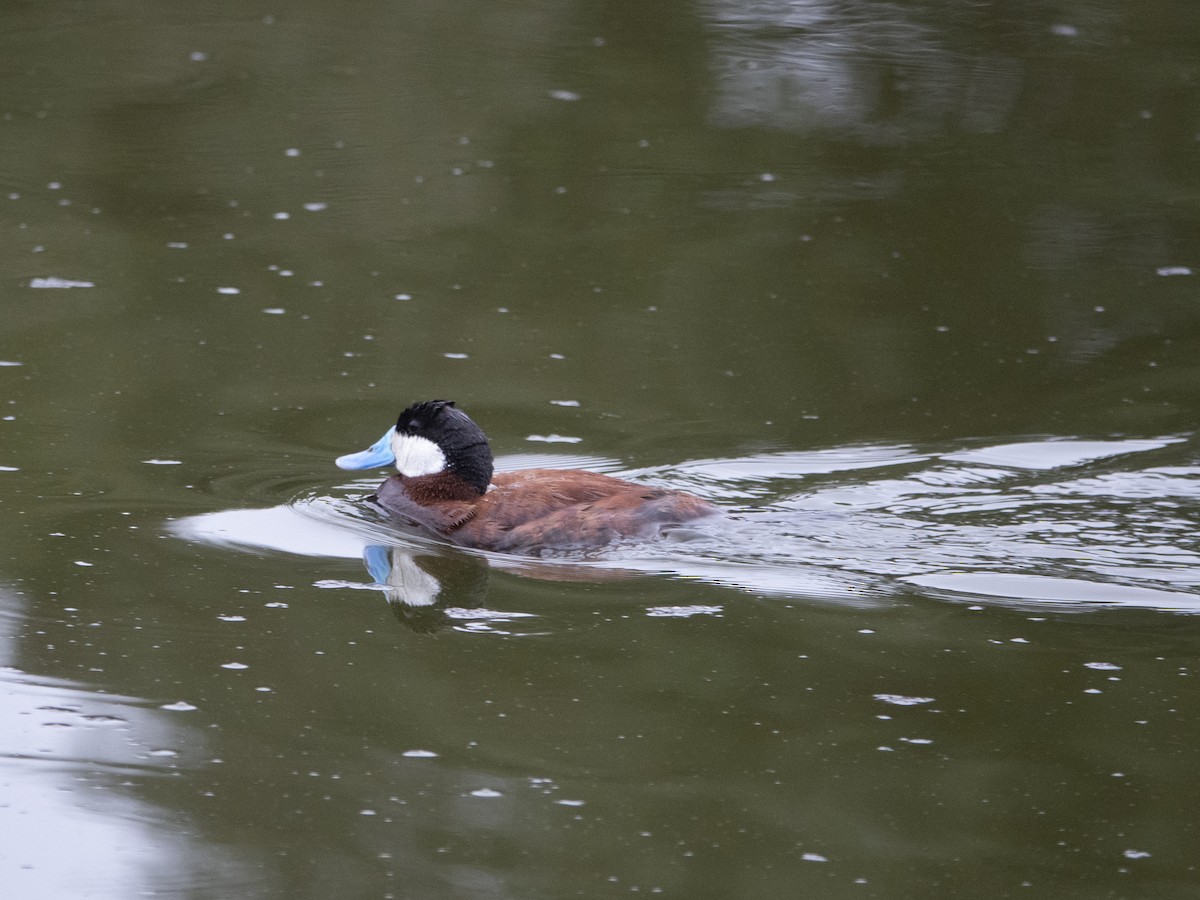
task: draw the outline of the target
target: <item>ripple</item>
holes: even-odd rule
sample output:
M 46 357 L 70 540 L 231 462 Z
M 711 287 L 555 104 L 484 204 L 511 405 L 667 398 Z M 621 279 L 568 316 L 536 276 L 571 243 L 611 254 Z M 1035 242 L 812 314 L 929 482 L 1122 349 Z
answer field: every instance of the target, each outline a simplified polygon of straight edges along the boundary
M 618 472 L 622 467 L 618 461 L 602 457 L 584 454 L 519 453 L 505 455 L 496 459 L 495 468 L 497 472 L 502 472 L 528 468 L 572 469 L 577 468 L 607 473 Z
M 1064 440 L 1048 440 L 1011 443 L 955 452 L 941 457 L 948 460 L 982 463 L 1025 469 L 1052 469 L 1089 463 L 1108 457 L 1159 449 L 1184 440 L 1177 437 L 1148 440 L 1096 441 Z
M 1083 607 L 1114 606 L 1172 611 L 1200 612 L 1200 595 L 1130 585 L 1087 581 L 1027 574 L 975 572 L 971 573 L 952 573 L 911 577 L 906 580 L 919 586 L 951 594 L 968 595 L 975 601 L 982 597 L 1001 602 L 1029 602 L 1041 605 L 1048 604 Z
M 902 445 L 863 445 L 804 452 L 780 452 L 623 471 L 611 460 L 578 455 L 522 454 L 504 458 L 498 468 L 579 467 L 688 490 L 722 505 L 728 515 L 668 530 L 662 539 L 527 557 L 454 549 L 425 534 L 386 520 L 358 501 L 378 484 L 378 475 L 342 485 L 327 495 L 308 486 L 287 502 L 267 508 L 232 509 L 178 520 L 168 527 L 180 538 L 236 549 L 361 560 L 369 547 L 385 570 L 408 569 L 384 585 L 331 577 L 324 586 L 385 590 L 399 604 L 440 604 L 458 591 L 483 597 L 478 565 L 540 580 L 602 581 L 638 575 L 689 579 L 767 597 L 792 597 L 875 606 L 916 590 L 931 597 L 1083 608 L 1118 606 L 1200 613 L 1200 551 L 1189 538 L 1200 528 L 1200 467 L 1189 439 L 1173 436 L 1132 440 L 1033 439 L 986 445 L 915 448 Z M 303 482 L 298 476 L 249 482 L 268 497 Z M 458 626 L 475 630 L 494 628 L 499 622 L 484 615 Z M 691 607 L 662 607 L 655 616 L 695 615 Z M 447 594 L 441 581 L 449 575 L 457 586 Z M 1154 467 L 1137 465 L 1143 454 L 1151 454 Z M 377 552 L 386 547 L 401 554 L 393 559 Z M 702 614 L 721 615 L 716 605 Z

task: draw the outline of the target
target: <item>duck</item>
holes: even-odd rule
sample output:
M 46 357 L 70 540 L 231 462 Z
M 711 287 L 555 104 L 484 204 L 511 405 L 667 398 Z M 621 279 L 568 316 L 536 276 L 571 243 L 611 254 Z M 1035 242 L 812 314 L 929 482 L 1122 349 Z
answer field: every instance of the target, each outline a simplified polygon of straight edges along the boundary
M 537 554 L 555 550 L 597 547 L 624 539 L 657 537 L 665 528 L 720 514 L 719 508 L 705 500 L 681 491 L 649 486 L 587 470 L 532 468 L 495 474 L 490 444 L 483 430 L 451 400 L 430 400 L 413 403 L 401 412 L 396 423 L 366 450 L 338 457 L 335 464 L 343 470 L 363 470 L 394 465 L 395 470 L 368 500 L 387 514 L 458 546 L 502 553 Z

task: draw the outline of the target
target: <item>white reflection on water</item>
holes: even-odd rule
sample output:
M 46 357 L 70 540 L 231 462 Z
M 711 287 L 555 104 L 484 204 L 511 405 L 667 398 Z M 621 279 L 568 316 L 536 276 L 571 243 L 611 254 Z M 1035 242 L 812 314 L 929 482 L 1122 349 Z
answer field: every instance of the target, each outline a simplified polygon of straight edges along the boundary
M 945 129 L 948 123 L 973 134 L 1001 131 L 1011 114 L 1024 81 L 1024 62 L 1014 57 L 989 54 L 970 56 L 948 50 L 945 45 L 946 21 L 923 21 L 917 10 L 893 3 L 847 3 L 841 0 L 771 0 L 748 4 L 731 0 L 706 0 L 701 7 L 710 47 L 709 63 L 715 85 L 709 119 L 717 126 L 735 128 L 753 127 L 805 132 L 828 130 L 848 132 L 864 143 L 895 144 L 919 140 Z
M 1051 602 L 1111 604 L 1129 608 L 1140 607 L 1155 609 L 1200 612 L 1200 595 L 1141 587 L 1124 584 L 1091 582 L 1084 585 L 1073 579 L 1011 573 L 964 573 L 960 572 L 909 577 L 908 582 L 935 590 L 944 590 L 953 594 L 976 594 L 987 597 L 1029 602 Z
M 66 680 L 27 673 L 16 667 L 22 601 L 0 591 L 0 608 L 7 614 L 0 621 L 0 720 L 6 724 L 0 740 L 0 842 L 0 883 L 7 898 L 74 897 L 121 900 L 145 895 L 152 885 L 201 885 L 236 896 L 238 888 L 259 879 L 222 850 L 197 843 L 194 828 L 175 812 L 139 800 L 130 786 L 136 781 L 170 776 L 183 765 L 197 763 L 199 736 L 171 718 L 195 713 L 163 711 L 146 700 L 103 693 Z
M 344 486 L 341 496 L 310 496 L 274 508 L 229 510 L 172 522 L 171 530 L 182 538 L 230 547 L 339 558 L 366 558 L 370 582 L 324 581 L 324 586 L 371 587 L 410 607 L 485 595 L 488 568 L 545 580 L 600 581 L 631 575 L 663 575 L 760 594 L 875 605 L 914 588 L 931 596 L 1062 607 L 1123 606 L 1200 612 L 1200 556 L 1195 539 L 1200 466 L 1192 464 L 1193 444 L 1181 437 L 1135 440 L 1034 439 L 1001 444 L 922 449 L 899 446 L 861 446 L 691 462 L 675 466 L 616 472 L 641 481 L 689 490 L 723 505 L 729 515 L 676 528 L 657 540 L 625 543 L 601 549 L 531 558 L 448 549 L 428 537 L 406 533 L 372 515 L 352 499 L 373 489 L 373 480 Z M 564 464 L 616 470 L 611 462 L 566 456 Z M 532 463 L 521 458 L 502 460 L 503 469 Z M 1147 454 L 1158 465 L 1140 466 Z

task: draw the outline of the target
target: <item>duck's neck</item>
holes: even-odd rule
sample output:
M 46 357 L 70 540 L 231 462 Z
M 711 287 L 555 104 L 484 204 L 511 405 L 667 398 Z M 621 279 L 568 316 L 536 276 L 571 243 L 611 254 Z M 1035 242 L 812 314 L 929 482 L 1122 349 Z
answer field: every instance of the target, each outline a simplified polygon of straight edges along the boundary
M 416 503 L 423 505 L 449 501 L 475 501 L 483 495 L 474 487 L 452 472 L 445 471 L 436 474 L 411 477 L 400 474 L 399 476 L 409 497 Z

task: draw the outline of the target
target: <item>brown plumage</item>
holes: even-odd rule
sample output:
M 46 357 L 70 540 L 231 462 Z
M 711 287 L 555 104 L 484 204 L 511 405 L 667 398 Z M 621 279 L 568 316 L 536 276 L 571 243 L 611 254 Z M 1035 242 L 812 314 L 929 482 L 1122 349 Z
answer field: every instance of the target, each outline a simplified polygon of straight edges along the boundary
M 530 469 L 492 475 L 492 455 L 485 436 L 473 421 L 448 401 L 429 401 L 412 405 L 401 414 L 396 426 L 369 450 L 338 459 L 342 468 L 369 468 L 392 460 L 400 472 L 386 479 L 372 499 L 386 511 L 463 546 L 504 552 L 525 553 L 551 549 L 599 546 L 623 538 L 655 536 L 664 526 L 679 524 L 720 512 L 714 505 L 684 492 L 647 486 L 583 470 Z
M 464 546 L 504 552 L 530 552 L 545 549 L 598 546 L 623 538 L 655 536 L 663 526 L 682 523 L 719 512 L 715 506 L 683 492 L 651 487 L 582 470 L 529 469 L 495 475 L 490 491 L 473 500 L 444 496 L 435 484 L 421 483 L 441 479 L 441 475 L 412 478 L 394 474 L 382 484 L 375 498 L 380 506 Z

